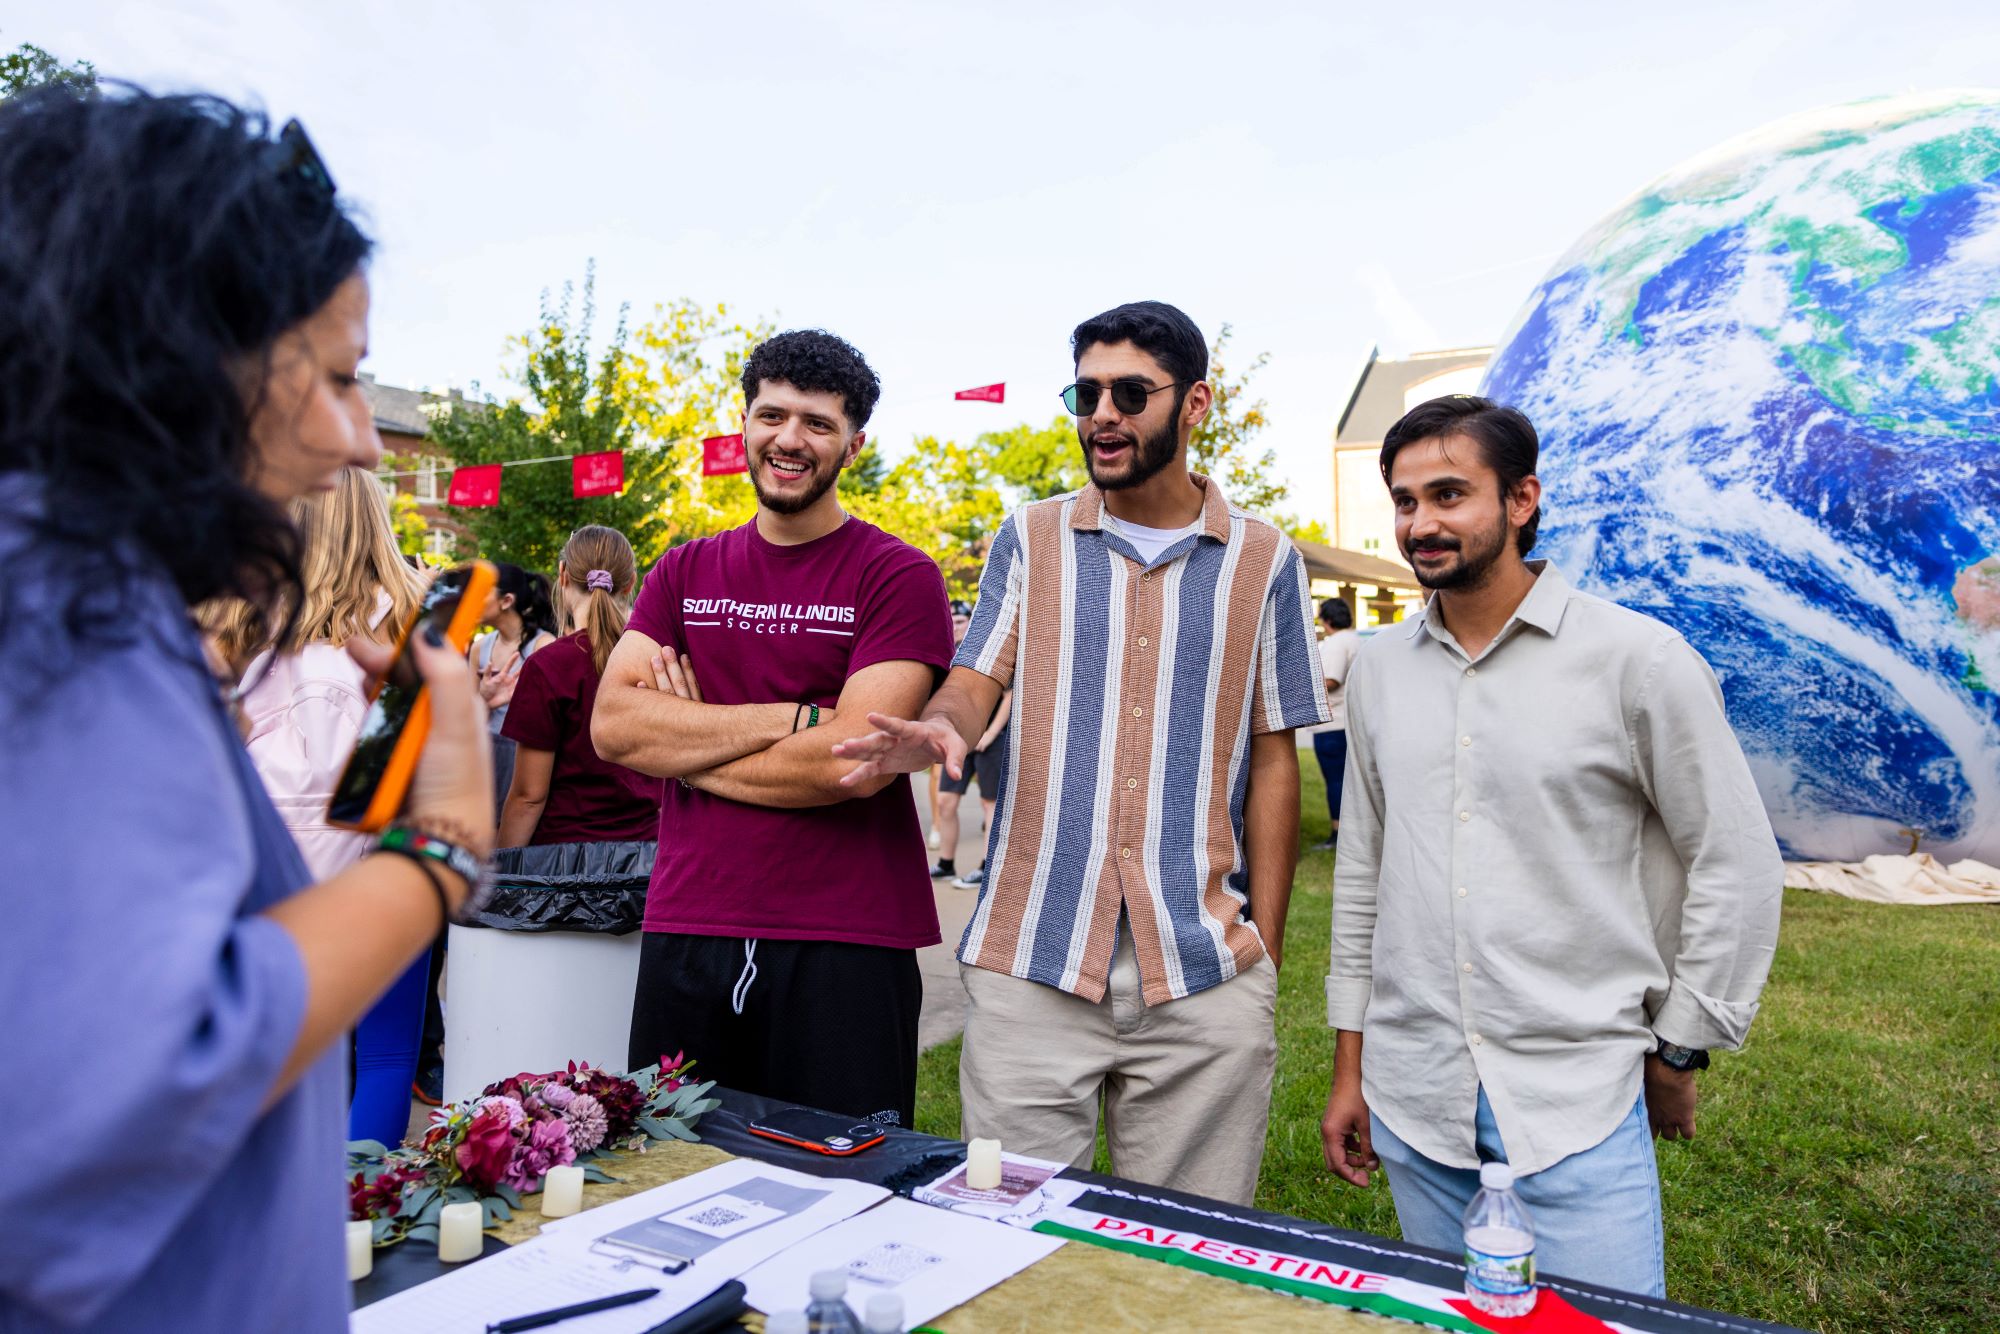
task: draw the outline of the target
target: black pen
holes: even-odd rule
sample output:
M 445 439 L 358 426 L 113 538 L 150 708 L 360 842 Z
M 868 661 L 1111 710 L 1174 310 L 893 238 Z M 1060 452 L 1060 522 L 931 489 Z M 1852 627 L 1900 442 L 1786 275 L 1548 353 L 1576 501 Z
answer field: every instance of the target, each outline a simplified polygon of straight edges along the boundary
M 534 1314 L 511 1318 L 486 1325 L 488 1334 L 514 1334 L 539 1328 L 572 1318 L 641 1302 L 658 1295 L 658 1289 L 648 1288 L 631 1291 Z

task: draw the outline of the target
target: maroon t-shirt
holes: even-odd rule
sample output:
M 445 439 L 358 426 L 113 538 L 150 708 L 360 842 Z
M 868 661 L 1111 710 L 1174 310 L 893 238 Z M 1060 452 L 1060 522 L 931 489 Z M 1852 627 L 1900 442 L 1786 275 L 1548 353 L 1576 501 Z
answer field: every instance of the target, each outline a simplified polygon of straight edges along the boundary
M 864 521 L 850 517 L 837 531 L 811 542 L 787 547 L 764 540 L 754 522 L 668 550 L 646 578 L 627 627 L 691 657 L 706 703 L 805 702 L 833 706 L 849 676 L 877 663 L 908 659 L 945 672 L 953 652 L 948 604 L 940 571 L 931 557 Z M 815 808 L 782 810 L 739 803 L 668 781 L 660 816 L 659 845 L 643 923 L 647 931 L 734 937 L 840 941 L 900 948 L 934 945 L 941 937 L 911 785 L 901 776 L 875 795 Z
M 587 634 L 580 632 L 549 643 L 523 661 L 501 732 L 522 746 L 555 753 L 548 798 L 530 844 L 649 840 L 658 835 L 661 780 L 601 760 L 590 741 L 590 723 L 599 681 Z

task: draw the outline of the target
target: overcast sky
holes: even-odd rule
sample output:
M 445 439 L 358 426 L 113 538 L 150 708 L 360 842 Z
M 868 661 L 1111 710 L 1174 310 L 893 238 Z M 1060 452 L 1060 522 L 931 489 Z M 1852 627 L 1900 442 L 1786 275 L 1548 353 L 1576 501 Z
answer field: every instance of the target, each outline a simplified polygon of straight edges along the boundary
M 869 0 L 695 6 L 675 3 L 293 3 L 289 0 L 10 0 L 0 21 L 0 49 L 27 42 L 157 88 L 211 88 L 305 121 L 344 191 L 364 204 L 377 238 L 372 368 L 384 382 L 434 388 L 498 382 L 503 339 L 533 322 L 539 294 L 597 262 L 601 308 L 630 301 L 635 318 L 680 295 L 843 334 L 862 348 L 886 384 L 872 431 L 894 452 L 921 432 L 958 436 L 1053 415 L 1070 371 L 1065 336 L 1080 318 L 1124 300 L 1153 297 L 1180 304 L 1208 332 L 1231 322 L 1239 361 L 1266 351 L 1272 444 L 1304 518 L 1328 513 L 1330 430 L 1371 344 L 1389 354 L 1494 341 L 1545 269 L 1587 226 L 1655 175 L 1716 142 L 1794 111 L 1888 92 L 2000 83 L 2000 2 L 1801 0 L 1639 6 L 1516 0 L 1515 4 L 956 4 Z M 953 403 L 951 390 L 1004 379 L 1007 404 Z

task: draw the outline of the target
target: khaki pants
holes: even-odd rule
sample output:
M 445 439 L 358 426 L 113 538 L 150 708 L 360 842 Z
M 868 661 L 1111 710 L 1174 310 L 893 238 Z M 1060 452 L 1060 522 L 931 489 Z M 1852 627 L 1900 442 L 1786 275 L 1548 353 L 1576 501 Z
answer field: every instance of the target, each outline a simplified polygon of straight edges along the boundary
M 968 1005 L 960 1072 L 963 1126 L 966 1137 L 996 1138 L 1010 1152 L 1090 1167 L 1094 1150 L 1100 1093 L 1113 1171 L 1129 1179 L 1247 1205 L 1254 1195 L 1266 1132 L 1276 1051 L 1274 1028 L 1276 973 L 1267 958 L 1231 980 L 1194 995 L 1150 1008 L 1141 1001 L 1139 974 L 1129 932 L 1122 924 L 1106 997 L 1095 1004 L 1047 985 L 961 964 Z

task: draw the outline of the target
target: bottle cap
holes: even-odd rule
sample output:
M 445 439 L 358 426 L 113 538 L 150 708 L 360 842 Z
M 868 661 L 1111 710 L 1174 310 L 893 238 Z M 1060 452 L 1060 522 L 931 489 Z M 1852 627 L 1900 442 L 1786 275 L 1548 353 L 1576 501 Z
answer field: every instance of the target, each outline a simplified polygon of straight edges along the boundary
M 879 1292 L 870 1296 L 866 1306 L 865 1320 L 866 1328 L 871 1333 L 894 1331 L 899 1334 L 904 1330 L 904 1304 L 900 1295 L 893 1292 Z
M 1509 1164 L 1502 1162 L 1486 1162 L 1480 1167 L 1480 1183 L 1483 1188 L 1498 1191 L 1511 1189 L 1515 1182 L 1515 1172 Z
M 807 1317 L 802 1311 L 793 1310 L 774 1313 L 765 1320 L 765 1334 L 808 1334 L 809 1324 Z
M 813 1301 L 829 1301 L 841 1299 L 845 1294 L 847 1287 L 847 1274 L 845 1270 L 837 1269 L 816 1272 L 810 1277 L 809 1292 Z

